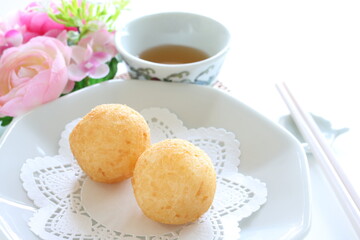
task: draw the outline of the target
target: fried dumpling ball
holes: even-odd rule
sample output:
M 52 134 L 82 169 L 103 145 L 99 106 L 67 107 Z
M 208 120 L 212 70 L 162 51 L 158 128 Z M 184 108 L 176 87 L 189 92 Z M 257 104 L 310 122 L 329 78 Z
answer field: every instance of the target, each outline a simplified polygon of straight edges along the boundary
M 188 141 L 180 139 L 168 139 L 153 145 L 142 154 L 138 160 L 135 167 L 132 182 L 135 197 L 139 206 L 147 217 L 161 223 L 168 224 L 185 224 L 196 220 L 209 209 L 213 201 L 216 188 L 216 174 L 211 160 L 205 152 Z
M 119 182 L 132 176 L 135 164 L 139 157 L 150 145 L 150 130 L 143 116 L 133 109 L 125 105 L 119 104 L 104 104 L 95 107 L 76 125 L 70 135 L 69 141 L 72 152 L 79 165 L 90 178 L 97 182 L 112 183 Z

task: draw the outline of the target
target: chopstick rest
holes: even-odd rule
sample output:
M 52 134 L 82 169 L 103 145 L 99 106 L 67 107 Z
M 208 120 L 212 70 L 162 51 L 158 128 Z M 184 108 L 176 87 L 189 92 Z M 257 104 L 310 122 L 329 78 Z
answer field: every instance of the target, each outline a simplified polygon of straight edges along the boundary
M 281 83 L 276 85 L 277 88 L 280 94 L 290 111 L 293 119 L 305 140 L 309 145 L 313 154 L 320 164 L 329 182 L 334 189 L 335 193 L 344 209 L 356 232 L 360 237 L 360 199 L 352 184 L 349 180 L 336 158 L 332 150 L 321 133 L 319 128 L 310 114 L 303 109 L 286 84 L 287 83 Z

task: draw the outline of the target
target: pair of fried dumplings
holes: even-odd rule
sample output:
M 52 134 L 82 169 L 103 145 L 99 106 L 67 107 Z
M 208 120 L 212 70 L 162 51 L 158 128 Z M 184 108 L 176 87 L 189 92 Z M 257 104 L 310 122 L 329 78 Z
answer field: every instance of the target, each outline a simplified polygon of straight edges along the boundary
M 196 220 L 209 209 L 213 201 L 216 187 L 216 174 L 211 160 L 204 151 L 185 140 L 177 139 L 170 139 L 151 145 L 150 140 L 150 130 L 142 115 L 128 106 L 120 104 L 103 104 L 92 109 L 76 126 L 70 134 L 69 143 L 74 156 L 85 173 L 95 181 L 107 183 L 115 183 L 132 177 L 132 184 L 136 201 L 146 216 L 158 222 L 168 224 L 185 224 Z

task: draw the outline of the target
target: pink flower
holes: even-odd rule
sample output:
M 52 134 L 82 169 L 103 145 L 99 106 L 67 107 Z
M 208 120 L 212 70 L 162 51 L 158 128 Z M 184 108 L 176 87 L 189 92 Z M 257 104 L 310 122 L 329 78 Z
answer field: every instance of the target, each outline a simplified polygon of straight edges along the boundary
M 0 32 L 0 55 L 2 54 L 4 50 L 10 47 L 17 46 L 21 45 L 23 41 L 23 37 L 21 33 L 17 30 L 13 29 L 10 30 L 3 33 Z
M 109 68 L 106 62 L 110 61 L 117 53 L 114 43 L 114 35 L 103 29 L 101 29 L 96 32 L 93 32 L 82 38 L 76 46 L 72 46 L 73 53 L 72 58 L 72 63 L 69 67 L 69 78 L 74 81 L 79 81 L 83 79 L 88 76 L 96 79 L 104 77 L 109 73 Z
M 105 54 L 101 52 L 95 54 L 90 47 L 84 48 L 77 46 L 72 47 L 73 54 L 72 58 L 73 62 L 69 67 L 69 78 L 74 81 L 80 81 L 86 77 L 89 76 L 92 78 L 96 79 L 104 77 L 109 73 L 109 67 L 106 63 L 100 59 L 105 59 Z
M 22 33 L 23 29 L 17 23 L 17 19 L 15 15 L 14 16 L 10 16 L 8 20 L 5 22 L 0 22 L 0 57 L 3 52 L 6 49 L 10 47 L 17 46 L 21 45 L 23 42 L 23 37 Z
M 44 10 L 38 3 L 34 2 L 27 6 L 26 11 L 19 11 L 19 24 L 26 27 L 26 31 L 24 33 L 24 42 L 26 42 L 32 38 L 36 36 L 43 36 L 43 35 L 55 37 L 60 33 L 64 30 L 72 30 L 76 31 L 78 29 L 71 27 L 67 27 L 63 25 L 52 20 Z
M 109 32 L 105 29 L 100 29 L 97 31 L 91 32 L 80 40 L 77 45 L 85 48 L 89 45 L 90 45 L 94 52 L 102 52 L 104 53 L 104 57 L 103 61 L 108 61 L 117 54 L 117 51 L 115 46 L 114 37 L 114 33 L 110 32 Z
M 77 31 L 77 29 L 73 27 L 67 27 L 52 20 L 45 11 L 39 4 L 34 2 L 30 4 L 26 7 L 25 11 L 19 11 L 18 13 L 10 15 L 5 22 L 0 22 L 0 57 L 5 49 L 15 46 L 18 46 L 29 41 L 31 39 L 38 36 L 47 36 L 57 38 L 65 31 L 74 30 L 72 31 Z
M 68 81 L 67 66 L 69 65 L 71 54 L 71 49 L 60 41 L 54 38 L 48 37 L 37 37 L 30 40 L 29 42 L 18 47 L 13 47 L 6 50 L 0 59 L 0 116 L 17 116 L 33 108 L 42 104 L 58 98 L 68 85 Z

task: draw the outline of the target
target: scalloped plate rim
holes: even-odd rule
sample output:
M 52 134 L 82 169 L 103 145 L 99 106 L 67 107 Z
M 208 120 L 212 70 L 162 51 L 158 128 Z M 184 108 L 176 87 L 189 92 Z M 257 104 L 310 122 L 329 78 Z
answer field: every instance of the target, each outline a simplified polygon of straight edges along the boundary
M 28 158 L 50 154 L 57 155 L 58 143 L 56 139 L 60 139 L 60 133 L 67 122 L 85 114 L 94 106 L 101 103 L 115 102 L 124 103 L 138 110 L 147 107 L 167 107 L 181 118 L 186 126 L 191 127 L 209 126 L 222 127 L 235 133 L 240 140 L 242 155 L 241 159 L 240 170 L 246 174 L 258 178 L 267 184 L 268 190 L 268 202 L 253 216 L 241 222 L 241 235 L 245 238 L 262 237 L 268 239 L 300 239 L 306 235 L 310 227 L 310 207 L 309 172 L 306 155 L 300 144 L 291 134 L 223 91 L 211 87 L 189 84 L 134 80 L 113 80 L 86 88 L 39 107 L 20 117 L 15 118 L 0 139 L 0 181 L 8 183 L 0 185 L 0 235 L 1 239 L 10 239 L 14 236 L 37 239 L 27 226 L 26 219 L 32 216 L 34 205 L 27 197 L 25 192 L 22 188 L 19 175 L 19 170 L 23 162 Z M 287 181 L 280 191 L 276 184 Z M 263 147 L 262 151 L 256 151 L 255 147 Z M 3 159 L 10 159 L 7 164 Z M 264 139 L 256 139 L 261 135 Z M 279 166 L 280 162 L 286 170 Z M 293 191 L 294 196 L 288 194 Z M 9 184 L 14 186 L 8 189 Z M 223 116 L 227 114 L 233 117 Z

